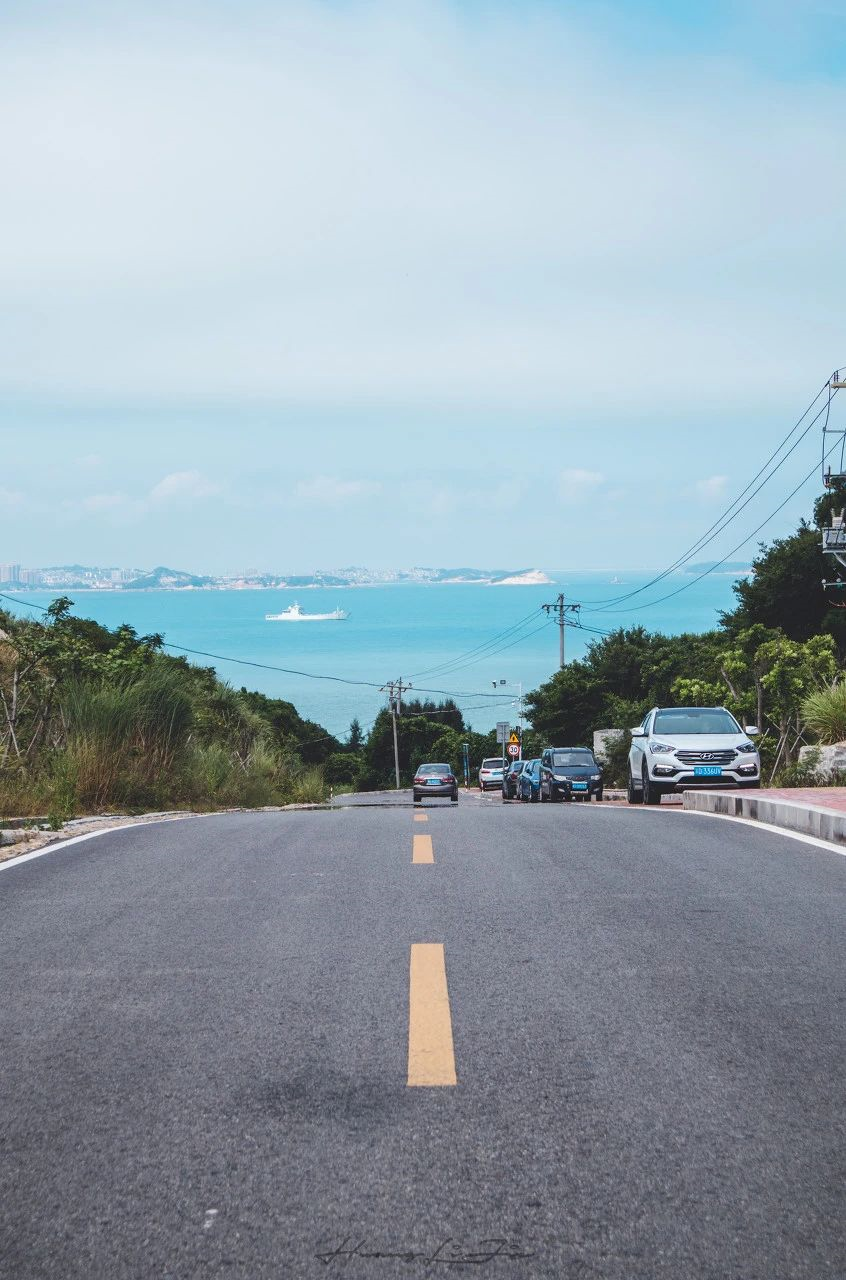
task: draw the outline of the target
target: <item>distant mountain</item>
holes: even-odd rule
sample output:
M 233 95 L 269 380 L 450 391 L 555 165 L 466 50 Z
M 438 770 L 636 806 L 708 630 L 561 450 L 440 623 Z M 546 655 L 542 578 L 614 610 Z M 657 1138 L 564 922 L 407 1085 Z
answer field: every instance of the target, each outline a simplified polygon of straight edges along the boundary
M 194 575 L 187 572 L 175 570 L 164 566 L 158 566 L 148 574 L 134 579 L 124 585 L 134 590 L 155 589 L 170 589 L 201 588 L 212 584 L 216 580 L 207 576 Z
M 291 575 L 284 578 L 285 585 L 290 588 L 323 586 L 328 587 L 336 586 L 341 587 L 349 585 L 349 579 L 331 574 L 323 574 L 318 572 L 312 575 Z

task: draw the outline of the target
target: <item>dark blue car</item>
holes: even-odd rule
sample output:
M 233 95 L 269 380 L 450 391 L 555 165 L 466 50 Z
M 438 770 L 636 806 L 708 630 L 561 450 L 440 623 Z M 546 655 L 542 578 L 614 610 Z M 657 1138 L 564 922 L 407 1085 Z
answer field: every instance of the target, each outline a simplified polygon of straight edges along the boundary
M 519 800 L 527 802 L 538 802 L 540 798 L 540 766 L 541 762 L 538 757 L 525 762 L 519 781 Z

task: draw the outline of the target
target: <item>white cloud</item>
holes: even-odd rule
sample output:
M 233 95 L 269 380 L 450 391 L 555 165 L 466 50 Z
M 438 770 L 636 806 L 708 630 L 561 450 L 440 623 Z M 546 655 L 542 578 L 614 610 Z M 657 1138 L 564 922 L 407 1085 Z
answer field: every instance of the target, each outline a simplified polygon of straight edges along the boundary
M 570 468 L 562 471 L 559 476 L 558 489 L 560 497 L 566 502 L 583 502 L 593 497 L 605 482 L 604 476 L 598 472 L 576 468 Z
M 5 508 L 20 508 L 25 504 L 26 498 L 23 492 L 0 488 L 0 512 Z
M 150 493 L 150 500 L 155 503 L 192 501 L 215 496 L 221 492 L 220 486 L 199 471 L 187 470 L 168 474 L 154 486 Z
M 78 504 L 81 509 L 89 513 L 96 513 L 128 509 L 134 503 L 126 494 L 117 492 L 91 495 L 81 499 Z
M 331 476 L 321 475 L 309 480 L 303 480 L 297 483 L 294 493 L 296 501 L 304 505 L 337 507 L 348 503 L 376 497 L 382 491 L 379 482 L 363 480 L 342 480 Z
M 708 503 L 722 501 L 725 497 L 728 481 L 728 477 L 724 475 L 714 475 L 698 481 L 695 486 L 695 490 L 699 498 L 704 502 Z

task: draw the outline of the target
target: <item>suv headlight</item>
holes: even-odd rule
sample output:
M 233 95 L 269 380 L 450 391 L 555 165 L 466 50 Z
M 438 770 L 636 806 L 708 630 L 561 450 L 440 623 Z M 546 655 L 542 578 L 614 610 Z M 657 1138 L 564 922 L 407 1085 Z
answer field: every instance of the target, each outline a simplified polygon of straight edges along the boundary
M 591 781 L 600 781 L 601 779 L 601 774 L 593 774 L 595 775 L 591 775 Z
M 742 743 L 737 747 L 737 751 L 741 753 L 754 753 L 757 749 L 752 742 L 747 741 Z
M 670 745 L 659 743 L 661 742 L 651 742 L 649 745 L 650 754 L 666 754 L 675 752 L 675 747 Z

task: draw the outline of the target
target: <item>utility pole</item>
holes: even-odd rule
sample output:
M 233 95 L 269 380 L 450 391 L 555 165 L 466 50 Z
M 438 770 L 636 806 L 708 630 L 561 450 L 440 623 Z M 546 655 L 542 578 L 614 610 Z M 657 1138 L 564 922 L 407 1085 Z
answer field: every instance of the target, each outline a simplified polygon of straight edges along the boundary
M 555 614 L 559 628 L 560 639 L 559 650 L 559 668 L 563 669 L 565 665 L 565 637 L 566 615 L 569 614 L 578 616 L 581 604 L 566 604 L 564 594 L 560 592 L 555 602 L 550 604 L 544 604 L 540 607 L 545 610 L 548 616 Z
M 410 684 L 403 684 L 402 677 L 395 681 L 389 681 L 379 690 L 388 693 L 392 718 L 396 789 L 400 789 L 400 774 L 398 744 L 397 719 L 402 710 L 401 705 L 402 693 L 414 687 Z

